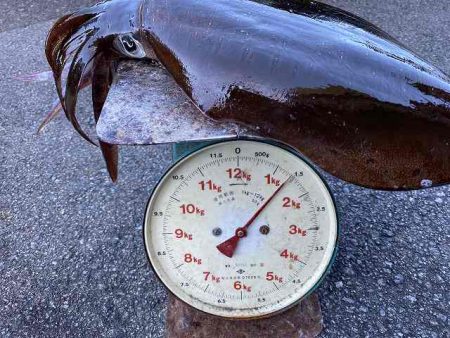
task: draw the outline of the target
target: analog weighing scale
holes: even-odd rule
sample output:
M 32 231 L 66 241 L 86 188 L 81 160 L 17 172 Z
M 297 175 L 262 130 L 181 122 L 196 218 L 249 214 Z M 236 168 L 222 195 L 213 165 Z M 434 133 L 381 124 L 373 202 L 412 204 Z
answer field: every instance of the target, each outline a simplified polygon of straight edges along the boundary
M 97 128 L 97 133 L 102 140 L 114 144 L 173 144 L 173 164 L 162 177 L 150 197 L 146 211 L 144 226 L 144 242 L 150 263 L 160 280 L 175 297 L 189 306 L 214 317 L 219 324 L 221 319 L 254 319 L 270 317 L 288 310 L 305 298 L 319 285 L 329 269 L 336 253 L 338 234 L 338 219 L 333 197 L 324 180 L 307 159 L 292 147 L 274 140 L 258 137 L 256 132 L 232 123 L 218 123 L 203 116 L 188 100 L 165 70 L 142 63 L 125 62 L 120 65 L 118 82 L 113 85 Z

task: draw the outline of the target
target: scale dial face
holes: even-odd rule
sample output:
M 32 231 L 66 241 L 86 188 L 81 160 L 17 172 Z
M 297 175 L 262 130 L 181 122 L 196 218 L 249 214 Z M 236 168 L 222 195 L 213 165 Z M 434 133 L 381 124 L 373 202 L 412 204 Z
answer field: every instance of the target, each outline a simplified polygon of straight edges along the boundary
M 219 142 L 196 151 L 176 163 L 164 176 L 150 198 L 145 218 L 144 235 L 147 253 L 154 270 L 160 279 L 173 294 L 183 301 L 200 310 L 215 315 L 230 318 L 249 319 L 272 315 L 293 306 L 315 288 L 328 270 L 334 256 L 338 234 L 338 224 L 334 201 L 325 183 L 314 169 L 292 149 L 282 144 L 252 139 Z

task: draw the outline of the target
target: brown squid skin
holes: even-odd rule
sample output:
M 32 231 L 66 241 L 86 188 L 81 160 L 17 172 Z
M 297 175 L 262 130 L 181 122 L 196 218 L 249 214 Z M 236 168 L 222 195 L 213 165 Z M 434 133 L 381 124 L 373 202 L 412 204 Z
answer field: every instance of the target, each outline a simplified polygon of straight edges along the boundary
M 58 64 L 59 60 L 67 61 L 68 57 L 56 58 L 62 51 L 74 53 L 81 51 L 98 61 L 98 55 L 103 55 L 103 63 L 112 63 L 121 58 L 134 57 L 116 42 L 129 33 L 144 53 L 134 53 L 138 58 L 144 57 L 158 61 L 169 71 L 182 89 L 205 114 L 215 119 L 236 121 L 258 129 L 261 134 L 284 141 L 296 147 L 321 167 L 340 178 L 367 187 L 382 189 L 421 189 L 423 180 L 430 180 L 436 185 L 450 183 L 450 81 L 449 77 L 411 52 L 379 28 L 345 11 L 314 1 L 215 0 L 125 1 L 115 0 L 81 11 L 59 21 L 51 31 L 47 46 L 47 54 L 58 84 L 64 66 Z M 72 90 L 66 90 L 63 106 L 77 129 L 73 99 L 67 96 L 76 96 L 81 71 L 87 62 L 71 68 L 67 81 Z M 76 39 L 78 35 L 88 36 L 90 43 L 84 44 Z M 97 86 L 107 93 L 110 84 L 101 86 L 98 79 Z M 106 96 L 100 94 L 100 100 L 102 105 Z

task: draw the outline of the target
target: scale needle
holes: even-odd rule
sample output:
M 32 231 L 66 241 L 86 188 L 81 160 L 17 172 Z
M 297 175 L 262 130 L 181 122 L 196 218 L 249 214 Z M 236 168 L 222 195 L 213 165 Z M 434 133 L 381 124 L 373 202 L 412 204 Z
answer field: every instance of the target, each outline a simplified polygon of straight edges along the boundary
M 244 226 L 239 228 L 235 230 L 235 235 L 217 246 L 217 248 L 220 252 L 226 256 L 231 258 L 235 251 L 240 239 L 247 236 L 247 230 L 250 226 L 262 212 L 273 199 L 285 185 L 289 180 L 289 179 L 279 186 L 275 191 L 263 204 L 249 220 Z

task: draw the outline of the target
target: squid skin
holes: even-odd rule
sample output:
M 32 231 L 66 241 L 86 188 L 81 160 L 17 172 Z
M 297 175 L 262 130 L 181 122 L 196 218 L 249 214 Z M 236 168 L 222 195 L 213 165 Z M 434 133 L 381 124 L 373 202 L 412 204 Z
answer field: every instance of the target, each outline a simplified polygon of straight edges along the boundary
M 120 59 L 148 59 L 166 68 L 193 103 L 206 115 L 217 120 L 235 121 L 257 129 L 260 134 L 286 142 L 294 146 L 325 170 L 344 180 L 366 187 L 389 190 L 422 189 L 424 181 L 432 181 L 433 185 L 448 184 L 450 180 L 450 77 L 416 55 L 382 30 L 357 16 L 328 5 L 313 1 L 216 0 L 212 1 L 197 0 L 143 1 L 113 0 L 87 8 L 61 18 L 50 31 L 46 47 L 46 54 L 54 74 L 63 109 L 76 129 L 87 139 L 76 118 L 76 100 L 80 85 L 92 67 L 94 113 L 98 120 Z M 100 142 L 112 179 L 117 178 L 117 147 Z M 66 77 L 62 75 L 65 68 L 69 70 Z M 64 81 L 67 89 L 61 89 Z

